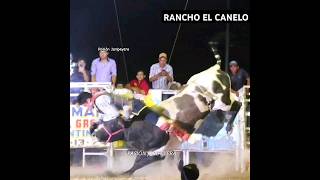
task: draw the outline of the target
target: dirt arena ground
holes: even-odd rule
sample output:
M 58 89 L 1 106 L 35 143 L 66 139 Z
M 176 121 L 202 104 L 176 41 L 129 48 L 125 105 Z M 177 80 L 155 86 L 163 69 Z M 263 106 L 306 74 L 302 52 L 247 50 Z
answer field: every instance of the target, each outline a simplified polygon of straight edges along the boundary
M 92 166 L 86 166 L 85 168 L 79 167 L 70 167 L 70 179 L 73 180 L 180 180 L 180 173 L 177 168 L 177 164 L 178 160 L 177 156 L 175 157 L 168 157 L 164 160 L 151 164 L 141 169 L 136 171 L 133 176 L 129 177 L 119 176 L 112 176 L 108 175 L 108 172 L 111 172 L 115 174 L 128 170 L 132 165 L 134 161 L 134 157 L 131 157 L 127 155 L 122 155 L 117 157 L 113 164 L 113 169 L 107 169 L 107 165 Z M 197 163 L 200 173 L 198 180 L 246 180 L 250 179 L 250 168 L 247 168 L 246 172 L 242 174 L 240 172 L 236 172 L 234 168 L 235 168 L 234 159 L 231 155 L 225 154 L 213 154 L 211 155 L 207 155 L 203 158 L 209 160 L 209 164 L 204 165 L 199 161 L 199 157 L 192 156 L 190 160 L 191 163 Z

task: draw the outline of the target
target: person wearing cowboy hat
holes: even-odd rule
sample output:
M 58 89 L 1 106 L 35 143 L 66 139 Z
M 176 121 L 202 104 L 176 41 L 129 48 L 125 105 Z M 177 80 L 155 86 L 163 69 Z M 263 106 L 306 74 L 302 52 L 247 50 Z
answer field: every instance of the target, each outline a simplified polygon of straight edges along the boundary
M 155 64 L 152 65 L 150 69 L 149 79 L 152 84 L 152 88 L 155 89 L 168 89 L 168 83 L 173 81 L 173 68 L 168 64 L 167 63 L 167 54 L 165 53 L 160 53 L 159 56 L 158 60 L 159 62 Z

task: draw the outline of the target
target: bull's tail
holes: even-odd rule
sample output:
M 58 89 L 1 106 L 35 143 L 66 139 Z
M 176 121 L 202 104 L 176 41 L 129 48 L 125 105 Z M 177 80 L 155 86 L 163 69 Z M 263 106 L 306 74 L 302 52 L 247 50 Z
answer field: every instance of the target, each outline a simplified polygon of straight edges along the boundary
M 211 49 L 213 53 L 216 60 L 217 60 L 216 63 L 217 64 L 220 66 L 221 66 L 221 57 L 216 47 L 214 47 L 211 43 Z
M 221 66 L 221 59 L 218 59 L 217 62 L 218 65 Z

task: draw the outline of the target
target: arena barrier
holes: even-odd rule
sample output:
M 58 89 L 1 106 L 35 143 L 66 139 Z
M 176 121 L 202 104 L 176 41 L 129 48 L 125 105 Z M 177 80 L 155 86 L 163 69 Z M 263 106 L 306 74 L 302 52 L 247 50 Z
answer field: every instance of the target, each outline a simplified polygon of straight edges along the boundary
M 238 132 L 237 132 L 239 137 L 238 138 L 236 150 L 236 162 L 237 162 L 236 166 L 236 170 L 239 171 L 240 169 L 241 173 L 242 173 L 246 171 L 247 163 L 246 152 L 250 152 L 250 114 L 250 86 L 243 86 L 243 87 L 239 92 L 239 100 L 242 102 L 242 106 L 237 116 L 238 116 L 238 121 L 235 121 L 235 125 L 233 126 L 237 127 Z
M 189 164 L 189 155 L 191 152 L 234 153 L 236 162 L 234 168 L 238 171 L 244 172 L 246 167 L 245 152 L 250 144 L 250 140 L 248 140 L 248 133 L 250 133 L 250 128 L 248 125 L 248 117 L 250 117 L 250 113 L 247 109 L 250 99 L 249 94 L 250 86 L 246 86 L 240 91 L 241 93 L 239 99 L 243 104 L 243 105 L 238 113 L 234 122 L 234 127 L 231 135 L 227 135 L 225 129 L 226 123 L 222 130 L 218 133 L 216 137 L 206 142 L 211 147 L 204 147 L 204 142 L 202 141 L 192 145 L 183 143 L 180 149 L 173 150 L 177 152 L 182 152 L 183 156 L 184 164 Z M 108 168 L 112 168 L 114 163 L 113 161 L 114 151 L 127 151 L 128 149 L 122 147 L 118 147 L 117 142 L 109 143 L 104 143 L 98 142 L 95 138 L 90 136 L 89 127 L 91 122 L 97 120 L 98 116 L 98 112 L 88 112 L 85 116 L 86 108 L 82 106 L 70 105 L 70 148 L 82 148 L 82 166 L 85 167 L 86 163 L 86 156 L 106 156 L 108 159 L 107 164 Z M 111 89 L 111 83 L 70 83 L 70 88 L 96 88 L 94 87 L 105 88 L 107 91 Z M 164 94 L 175 95 L 178 91 L 170 90 L 158 90 L 150 89 L 150 93 L 161 101 Z M 91 148 L 102 148 L 104 152 L 88 152 L 86 151 Z M 77 96 L 77 94 L 73 94 L 73 96 Z
M 97 111 L 93 110 L 87 110 L 87 108 L 83 106 L 79 106 L 70 104 L 70 149 L 77 148 L 82 148 L 82 155 L 83 157 L 82 166 L 85 167 L 86 161 L 86 156 L 107 156 L 112 161 L 108 161 L 108 167 L 112 167 L 113 163 L 112 158 L 114 155 L 114 150 L 120 151 L 128 149 L 118 147 L 118 142 L 110 143 L 105 144 L 97 141 L 95 138 L 90 135 L 89 128 L 90 124 L 95 121 L 99 119 Z M 89 82 L 70 82 L 70 90 L 77 88 L 82 90 L 80 91 L 85 91 L 89 92 L 89 88 L 102 88 L 108 92 L 112 91 L 111 83 Z M 176 94 L 178 92 L 175 90 L 168 90 L 150 89 L 149 91 L 152 95 L 154 100 L 159 102 L 163 100 L 163 95 L 167 95 L 171 96 Z M 86 150 L 91 148 L 100 148 L 105 149 L 105 152 L 87 152 Z M 79 93 L 70 93 L 70 97 L 75 97 L 79 95 Z M 121 94 L 121 88 L 116 90 Z M 124 102 L 121 104 L 125 104 Z
M 79 88 L 83 89 L 80 91 L 89 91 L 90 88 L 103 88 L 108 91 L 110 92 L 112 90 L 112 86 L 110 82 L 100 83 L 102 82 L 71 82 L 70 84 L 70 88 L 71 90 L 77 88 L 77 89 Z M 79 93 L 70 93 L 70 97 L 74 97 L 78 96 Z

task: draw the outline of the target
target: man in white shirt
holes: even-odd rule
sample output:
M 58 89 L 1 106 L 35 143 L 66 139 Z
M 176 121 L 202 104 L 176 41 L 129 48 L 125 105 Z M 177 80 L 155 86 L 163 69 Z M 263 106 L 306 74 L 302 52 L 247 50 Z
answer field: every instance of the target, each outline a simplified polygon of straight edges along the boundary
M 152 65 L 150 69 L 149 79 L 152 84 L 152 88 L 155 89 L 169 89 L 168 84 L 168 83 L 173 81 L 173 68 L 168 64 L 167 63 L 167 54 L 165 53 L 160 53 L 159 56 L 159 62 L 155 64 Z

